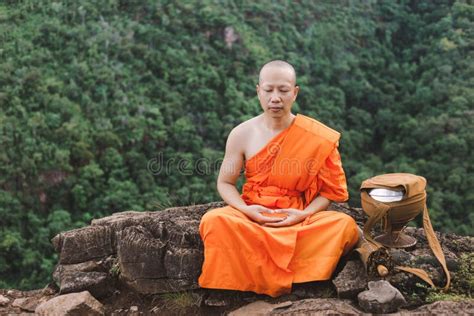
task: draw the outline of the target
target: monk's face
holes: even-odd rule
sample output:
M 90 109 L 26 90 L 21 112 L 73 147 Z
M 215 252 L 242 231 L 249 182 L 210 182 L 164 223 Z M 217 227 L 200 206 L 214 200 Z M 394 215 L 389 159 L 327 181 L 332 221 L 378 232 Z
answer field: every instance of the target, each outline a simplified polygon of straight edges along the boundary
M 264 112 L 272 117 L 281 117 L 290 114 L 292 105 L 296 99 L 300 87 L 295 86 L 295 75 L 291 70 L 283 67 L 265 67 L 260 74 L 260 81 L 256 88 L 257 88 L 257 94 L 261 105 Z

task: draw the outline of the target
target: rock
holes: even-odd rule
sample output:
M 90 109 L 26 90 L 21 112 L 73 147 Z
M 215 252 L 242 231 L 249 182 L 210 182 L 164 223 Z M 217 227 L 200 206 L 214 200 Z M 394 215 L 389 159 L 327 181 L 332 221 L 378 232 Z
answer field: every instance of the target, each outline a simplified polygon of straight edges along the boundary
M 143 294 L 171 293 L 177 291 L 176 288 L 183 289 L 195 289 L 196 285 L 189 280 L 172 280 L 164 278 L 162 279 L 137 279 L 133 280 L 127 279 L 121 279 L 121 281 L 125 283 L 136 292 Z
M 112 214 L 112 215 L 97 219 L 93 219 L 91 223 L 92 226 L 105 226 L 110 228 L 115 231 L 121 231 L 127 227 L 140 225 L 154 217 L 153 212 L 125 211 Z
M 166 272 L 162 262 L 166 252 L 167 240 L 156 240 L 151 233 L 144 226 L 132 226 L 124 230 L 118 243 L 118 257 L 120 264 L 120 268 L 121 276 L 129 280 L 153 278 L 166 278 Z M 149 261 L 155 260 L 154 265 Z
M 343 269 L 332 282 L 336 288 L 337 293 L 339 298 L 355 298 L 358 294 L 366 289 L 368 280 L 364 265 L 360 260 L 352 260 L 347 262 Z
M 389 250 L 393 260 L 396 265 L 405 265 L 412 259 L 412 255 L 407 251 L 403 250 L 404 249 L 391 248 Z
M 57 293 L 58 293 L 59 289 L 57 285 L 53 282 L 49 282 L 41 291 L 41 294 L 44 296 L 51 296 Z
M 34 312 L 39 303 L 37 299 L 32 297 L 28 297 L 24 298 L 18 298 L 13 301 L 12 306 L 13 307 L 18 307 L 22 309 L 23 310 Z
M 463 315 L 474 315 L 474 300 L 473 299 L 465 301 L 458 302 L 450 301 L 438 301 L 431 304 L 422 306 L 416 309 L 411 311 L 401 312 L 401 315 Z
M 83 272 L 98 272 L 109 273 L 112 266 L 110 260 L 106 262 L 107 258 L 114 258 L 113 277 L 142 294 L 155 294 L 198 289 L 197 279 L 200 273 L 203 256 L 203 246 L 199 234 L 199 220 L 209 209 L 225 206 L 222 201 L 208 204 L 169 208 L 165 210 L 152 212 L 139 212 L 131 211 L 116 213 L 110 216 L 93 220 L 90 226 L 61 233 L 51 240 L 60 258 L 55 277 L 59 286 L 64 278 L 68 278 L 66 271 L 71 270 Z M 432 260 L 433 255 L 428 245 L 422 229 L 407 227 L 406 232 L 419 240 L 415 249 L 395 251 L 393 255 L 395 263 L 425 268 L 437 283 L 442 286 L 444 277 L 436 260 Z M 474 251 L 474 238 L 450 234 L 438 234 L 449 266 L 459 266 L 460 254 Z M 409 293 L 420 280 L 416 276 L 402 272 L 398 272 L 392 269 L 387 277 L 390 282 L 404 293 Z M 344 274 L 352 272 L 348 270 L 339 275 L 335 284 L 340 297 L 351 297 L 358 293 L 362 280 L 351 280 L 360 283 L 356 285 L 343 281 L 351 279 Z M 352 216 L 360 226 L 368 218 L 362 210 L 332 203 L 330 208 Z M 294 292 L 300 297 L 322 297 L 306 290 Z M 456 278 L 456 270 L 451 269 L 452 279 Z M 362 274 L 353 273 L 355 277 L 360 278 Z M 93 295 L 97 295 L 92 289 L 88 289 Z
M 140 315 L 139 311 L 138 306 L 131 306 L 128 313 L 126 314 L 129 316 L 136 316 Z
M 332 202 L 328 207 L 328 210 L 333 210 L 337 211 L 342 212 L 350 216 L 355 220 L 358 225 L 362 227 L 367 220 L 368 218 L 364 211 L 360 208 L 353 208 L 348 206 L 347 203 L 336 203 Z
M 241 316 L 254 315 L 258 316 L 263 315 L 269 315 L 274 309 L 281 308 L 290 307 L 293 303 L 289 301 L 278 304 L 271 304 L 267 302 L 263 301 L 257 301 L 246 305 L 236 310 L 229 313 L 228 316 Z
M 229 305 L 229 302 L 224 297 L 220 296 L 210 296 L 206 299 L 205 299 L 204 303 L 206 306 L 217 307 L 224 307 Z
M 61 295 L 51 299 L 41 304 L 36 308 L 35 313 L 41 316 L 54 315 L 72 316 L 75 315 L 89 315 L 93 316 L 98 315 L 104 315 L 104 306 L 98 301 L 87 291 L 84 291 L 79 293 L 73 293 Z
M 70 264 L 79 263 L 93 259 L 105 257 L 115 252 L 114 241 L 114 232 L 110 227 L 104 226 L 90 226 L 82 228 L 76 229 L 58 234 L 51 240 L 56 251 L 59 252 L 59 262 L 62 264 Z
M 134 226 L 125 229 L 122 233 L 118 245 L 118 258 L 120 266 L 121 279 L 138 292 L 144 294 L 165 293 L 198 288 L 197 279 L 201 268 L 203 257 L 203 250 L 188 248 L 183 245 L 174 245 L 172 241 L 165 239 L 156 239 L 152 234 L 150 230 L 142 226 Z M 185 235 L 179 238 L 185 240 Z M 161 228 L 166 230 L 162 223 Z
M 80 263 L 72 264 L 58 264 L 53 273 L 53 278 L 59 286 L 60 295 L 73 292 L 81 292 L 87 290 L 95 297 L 98 298 L 106 297 L 113 293 L 114 289 L 114 281 L 112 277 L 109 273 L 115 257 L 109 256 L 101 260 L 91 260 Z
M 64 274 L 61 279 L 60 288 L 60 294 L 65 294 L 75 292 L 89 291 L 95 298 L 101 298 L 106 297 L 112 294 L 114 290 L 113 282 L 107 273 L 101 272 L 82 272 L 78 271 Z
M 102 270 L 100 265 L 99 265 L 97 261 L 93 260 L 83 262 L 74 264 L 57 264 L 53 273 L 53 278 L 59 285 L 61 279 L 65 274 L 77 272 L 83 272 L 100 271 Z
M 200 273 L 203 259 L 203 250 L 197 229 L 199 221 L 179 220 L 167 223 L 152 221 L 147 224 L 148 228 L 141 226 L 134 226 L 124 229 L 118 241 L 118 258 L 120 265 L 121 276 L 126 283 L 141 293 L 146 294 L 185 290 L 198 288 L 197 279 Z M 154 284 L 150 284 L 149 280 L 158 280 Z M 156 238 L 157 233 L 162 239 Z
M 2 295 L 0 295 L 0 306 L 4 306 L 8 304 L 10 301 L 10 299 Z
M 308 299 L 292 302 L 291 306 L 277 306 L 271 311 L 271 315 L 359 315 L 363 313 L 353 306 L 351 304 L 349 300 L 342 299 L 326 298 L 319 298 L 317 299 Z
M 292 286 L 292 290 L 290 294 L 287 294 L 281 297 L 287 298 L 289 300 L 303 299 L 316 298 L 325 298 L 336 297 L 337 294 L 334 285 L 330 279 L 325 281 L 317 281 L 301 283 L 294 283 Z
M 405 298 L 403 296 L 399 291 L 388 282 L 384 280 L 378 281 L 372 281 L 368 283 L 369 290 L 359 293 L 358 298 L 359 305 L 364 311 L 372 313 L 390 313 L 394 312 L 398 310 L 400 306 L 406 304 Z
M 308 295 L 307 291 L 303 288 L 298 288 L 294 290 L 292 290 L 291 294 L 295 295 L 298 298 L 307 298 L 308 296 Z
M 214 202 L 209 204 L 172 208 L 158 212 L 137 212 L 131 211 L 118 213 L 99 219 L 93 220 L 91 226 L 62 233 L 54 237 L 52 241 L 55 248 L 59 253 L 60 261 L 54 275 L 57 284 L 63 283 L 62 279 L 67 278 L 66 270 L 72 270 L 84 272 L 108 272 L 94 261 L 112 256 L 118 259 L 117 272 L 119 279 L 140 293 L 145 294 L 165 293 L 198 288 L 197 279 L 201 271 L 203 256 L 203 246 L 199 234 L 199 221 L 203 214 L 210 209 L 223 206 L 223 202 Z

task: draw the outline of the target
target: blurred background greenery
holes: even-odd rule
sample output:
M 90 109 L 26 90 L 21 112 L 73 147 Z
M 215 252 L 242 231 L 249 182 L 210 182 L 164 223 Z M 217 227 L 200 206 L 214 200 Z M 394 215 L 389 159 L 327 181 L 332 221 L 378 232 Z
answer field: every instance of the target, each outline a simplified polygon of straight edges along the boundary
M 23 0 L 3 0 L 0 9 L 0 288 L 28 289 L 42 287 L 48 282 L 57 259 L 49 240 L 58 232 L 88 225 L 91 219 L 126 210 L 159 210 L 169 206 L 194 204 L 220 200 L 215 188 L 216 167 L 198 175 L 192 166 L 199 161 L 215 162 L 222 158 L 226 138 L 232 127 L 261 112 L 255 91 L 259 68 L 270 59 L 284 59 L 295 65 L 301 90 L 294 111 L 313 117 L 342 132 L 340 149 L 350 189 L 352 206 L 360 206 L 358 189 L 362 180 L 380 173 L 407 172 L 423 175 L 428 181 L 428 202 L 435 230 L 473 235 L 474 167 L 474 106 L 474 6 L 471 1 L 391 1 L 313 1 L 192 0 L 186 1 L 147 0 L 85 0 L 81 1 Z M 152 172 L 149 167 L 159 158 L 172 163 L 166 172 Z M 186 165 L 176 166 L 177 161 L 188 161 Z

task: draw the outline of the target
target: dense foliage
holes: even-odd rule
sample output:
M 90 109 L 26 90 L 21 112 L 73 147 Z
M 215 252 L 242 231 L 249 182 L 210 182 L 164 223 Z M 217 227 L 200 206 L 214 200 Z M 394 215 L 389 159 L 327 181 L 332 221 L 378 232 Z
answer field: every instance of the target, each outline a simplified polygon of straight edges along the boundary
M 412 172 L 427 177 L 429 205 L 435 229 L 473 235 L 474 167 L 474 106 L 474 6 L 468 1 L 374 1 L 312 1 L 193 0 L 185 1 L 147 0 L 54 1 L 50 0 L 5 0 L 0 6 L 0 287 L 35 288 L 46 284 L 57 260 L 49 241 L 58 232 L 86 225 L 91 219 L 124 210 L 157 210 L 168 206 L 207 202 L 219 199 L 215 187 L 216 173 L 227 135 L 234 125 L 259 113 L 260 109 L 255 93 L 258 69 L 270 59 L 284 59 L 296 66 L 301 91 L 294 111 L 312 116 L 343 133 L 340 148 L 350 188 L 352 206 L 359 206 L 358 187 L 361 181 L 376 174 L 391 172 Z

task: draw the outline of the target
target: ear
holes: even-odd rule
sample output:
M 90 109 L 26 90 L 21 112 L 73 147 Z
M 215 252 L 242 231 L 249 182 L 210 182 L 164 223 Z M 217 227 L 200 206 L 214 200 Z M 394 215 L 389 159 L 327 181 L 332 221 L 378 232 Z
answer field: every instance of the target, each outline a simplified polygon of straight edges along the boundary
M 295 86 L 293 92 L 294 90 L 294 99 L 292 100 L 296 100 L 299 90 L 299 86 Z
M 259 93 L 260 87 L 258 83 L 256 86 L 256 91 L 258 95 Z

